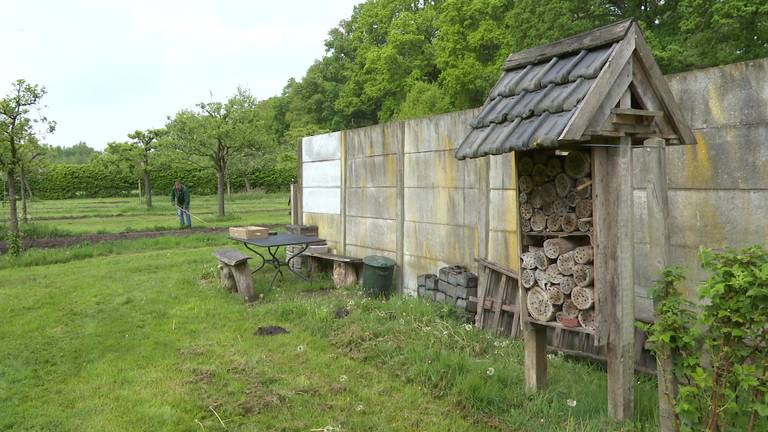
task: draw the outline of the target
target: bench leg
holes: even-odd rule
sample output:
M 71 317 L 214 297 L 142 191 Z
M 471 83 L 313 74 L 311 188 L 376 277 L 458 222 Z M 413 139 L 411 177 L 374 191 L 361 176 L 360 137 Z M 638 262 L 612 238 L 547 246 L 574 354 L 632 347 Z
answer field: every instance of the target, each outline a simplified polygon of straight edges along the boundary
M 243 298 L 243 300 L 247 303 L 255 301 L 255 296 L 253 288 L 253 280 L 247 262 L 244 262 L 232 267 L 232 272 L 237 286 L 237 290 Z
M 225 264 L 220 263 L 218 267 L 219 271 L 220 283 L 221 288 L 228 292 L 237 292 L 237 286 L 233 272 L 231 267 Z
M 357 275 L 355 266 L 350 263 L 338 262 L 334 262 L 333 267 L 332 278 L 336 287 L 340 288 L 352 286 L 357 283 Z

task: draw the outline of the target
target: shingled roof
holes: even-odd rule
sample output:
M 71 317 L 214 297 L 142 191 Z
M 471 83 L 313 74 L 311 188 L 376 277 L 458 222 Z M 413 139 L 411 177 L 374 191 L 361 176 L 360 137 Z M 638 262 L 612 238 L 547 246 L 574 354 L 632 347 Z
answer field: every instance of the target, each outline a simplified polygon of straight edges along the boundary
M 502 68 L 502 73 L 477 117 L 471 123 L 472 129 L 456 151 L 456 158 L 461 159 L 543 148 L 553 148 L 591 138 L 595 133 L 617 137 L 619 133 L 603 126 L 621 97 L 632 83 L 633 95 L 644 110 L 655 110 L 657 117 L 650 126 L 661 136 L 684 143 L 693 143 L 693 135 L 683 121 L 679 110 L 634 20 L 626 20 L 550 44 L 510 55 Z

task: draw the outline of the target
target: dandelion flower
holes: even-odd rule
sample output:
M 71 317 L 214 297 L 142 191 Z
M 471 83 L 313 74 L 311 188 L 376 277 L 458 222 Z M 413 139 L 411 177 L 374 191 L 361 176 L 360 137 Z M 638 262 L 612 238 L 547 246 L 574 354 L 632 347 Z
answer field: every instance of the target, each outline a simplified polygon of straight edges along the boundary
M 297 351 L 299 352 L 303 352 L 305 349 L 304 345 L 300 345 L 297 347 Z
M 363 410 L 363 406 L 362 404 L 358 404 L 356 407 L 356 411 L 361 411 Z
M 486 374 L 489 376 L 490 376 L 494 375 L 495 371 L 496 370 L 492 367 L 490 367 L 486 370 Z
M 470 324 L 466 324 L 465 323 L 464 328 L 466 331 L 471 331 L 473 326 Z
M 576 400 L 572 399 L 568 399 L 566 402 L 569 407 L 575 407 L 577 403 Z
M 345 375 L 341 375 L 339 378 L 340 382 L 342 382 L 342 383 L 347 381 L 348 377 Z
M 400 325 L 404 325 L 405 323 L 406 322 L 402 319 L 399 320 Z

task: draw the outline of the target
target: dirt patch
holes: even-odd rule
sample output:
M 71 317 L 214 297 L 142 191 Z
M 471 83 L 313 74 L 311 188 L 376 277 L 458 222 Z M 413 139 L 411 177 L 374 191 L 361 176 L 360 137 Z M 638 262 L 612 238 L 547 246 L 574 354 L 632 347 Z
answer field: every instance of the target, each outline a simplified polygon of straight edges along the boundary
M 286 329 L 278 326 L 267 326 L 263 327 L 258 327 L 254 333 L 254 335 L 259 336 L 270 336 L 287 333 L 289 332 Z
M 335 311 L 335 315 L 336 319 L 341 319 L 346 318 L 349 314 L 350 313 L 349 309 L 345 308 L 340 308 Z
M 167 236 L 175 236 L 179 237 L 204 233 L 223 233 L 227 231 L 226 227 L 220 228 L 205 228 L 179 229 L 155 231 L 139 231 L 118 233 L 90 234 L 75 236 L 69 236 L 45 238 L 41 239 L 29 239 L 23 240 L 22 245 L 23 249 L 38 248 L 54 248 L 71 246 L 83 243 L 96 243 L 120 240 L 129 240 Z M 264 226 L 271 229 L 284 226 L 283 224 L 265 224 Z M 6 252 L 6 241 L 0 242 L 0 253 Z

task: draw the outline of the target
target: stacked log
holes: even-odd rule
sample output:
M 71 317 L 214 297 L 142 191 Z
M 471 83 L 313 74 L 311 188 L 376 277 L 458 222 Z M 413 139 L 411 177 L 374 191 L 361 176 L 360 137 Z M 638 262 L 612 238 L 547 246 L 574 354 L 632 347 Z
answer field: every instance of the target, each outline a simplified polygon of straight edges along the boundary
M 594 277 L 592 264 L 594 257 L 593 247 L 589 243 L 591 237 L 578 234 L 592 232 L 592 193 L 591 162 L 589 152 L 571 151 L 564 157 L 541 151 L 518 159 L 518 187 L 521 230 L 532 240 L 521 255 L 521 283 L 526 291 L 526 302 L 530 318 L 535 321 L 556 321 L 564 327 L 583 327 L 593 329 L 595 325 L 594 306 L 596 301 L 593 286 Z

